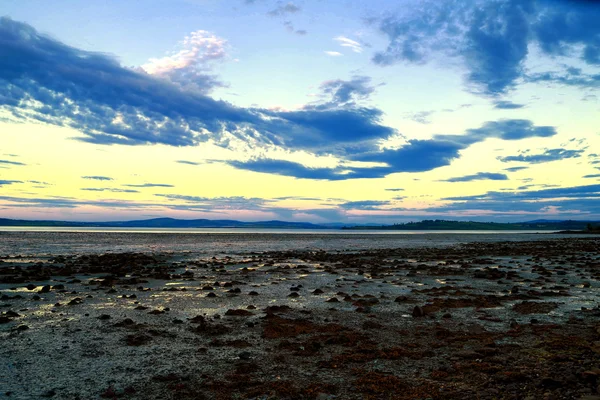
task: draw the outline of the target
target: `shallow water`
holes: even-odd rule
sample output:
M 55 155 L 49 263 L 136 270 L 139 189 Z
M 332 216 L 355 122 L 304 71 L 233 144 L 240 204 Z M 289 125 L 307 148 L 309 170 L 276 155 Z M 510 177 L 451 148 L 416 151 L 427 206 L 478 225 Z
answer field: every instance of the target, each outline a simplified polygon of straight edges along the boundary
M 571 237 L 574 235 L 548 233 L 500 232 L 421 232 L 417 234 L 413 232 L 307 231 L 299 230 L 281 231 L 249 230 L 197 230 L 193 232 L 179 231 L 174 232 L 129 230 L 107 231 L 54 229 L 50 231 L 10 230 L 0 230 L 0 256 L 73 254 L 115 252 L 160 252 L 191 253 L 201 255 L 216 255 L 271 251 L 302 250 L 352 251 L 387 248 L 429 247 L 449 246 L 463 243 L 544 240 Z

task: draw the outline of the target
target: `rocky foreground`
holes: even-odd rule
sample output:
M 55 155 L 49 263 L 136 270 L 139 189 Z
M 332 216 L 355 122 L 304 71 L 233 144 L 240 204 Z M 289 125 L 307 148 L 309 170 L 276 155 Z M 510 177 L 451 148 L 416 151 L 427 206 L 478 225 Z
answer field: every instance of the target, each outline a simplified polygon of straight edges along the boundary
M 0 398 L 117 399 L 573 399 L 600 400 L 600 238 L 575 238 L 561 240 L 526 242 L 478 243 L 446 248 L 381 250 L 355 253 L 312 251 L 274 252 L 222 258 L 188 259 L 185 254 L 141 254 L 67 255 L 50 258 L 26 256 L 0 257 Z

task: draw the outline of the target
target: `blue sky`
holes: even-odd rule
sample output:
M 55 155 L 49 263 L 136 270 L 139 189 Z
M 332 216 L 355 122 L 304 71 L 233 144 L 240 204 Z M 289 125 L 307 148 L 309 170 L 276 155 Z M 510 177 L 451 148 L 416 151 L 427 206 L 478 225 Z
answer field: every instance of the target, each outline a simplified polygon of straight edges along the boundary
M 0 36 L 0 217 L 47 219 L 107 220 L 168 216 L 186 218 L 280 219 L 317 222 L 393 223 L 426 218 L 515 221 L 543 218 L 600 219 L 600 106 L 598 100 L 600 74 L 600 2 L 577 0 L 473 0 L 337 1 L 207 0 L 78 2 L 74 1 L 8 0 L 3 3 Z

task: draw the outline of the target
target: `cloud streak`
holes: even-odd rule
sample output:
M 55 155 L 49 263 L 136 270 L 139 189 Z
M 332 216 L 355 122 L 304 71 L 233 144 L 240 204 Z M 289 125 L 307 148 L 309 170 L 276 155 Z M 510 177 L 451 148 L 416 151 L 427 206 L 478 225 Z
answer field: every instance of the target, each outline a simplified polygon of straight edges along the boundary
M 573 158 L 580 158 L 584 150 L 549 149 L 548 149 L 542 153 L 538 154 L 531 154 L 525 153 L 514 156 L 510 156 L 500 157 L 498 159 L 503 162 L 523 162 L 532 164 L 536 164 L 549 162 Z
M 488 180 L 503 181 L 508 180 L 508 176 L 506 174 L 496 173 L 490 173 L 480 172 L 476 174 L 457 177 L 441 180 L 444 182 L 469 182 L 479 180 Z

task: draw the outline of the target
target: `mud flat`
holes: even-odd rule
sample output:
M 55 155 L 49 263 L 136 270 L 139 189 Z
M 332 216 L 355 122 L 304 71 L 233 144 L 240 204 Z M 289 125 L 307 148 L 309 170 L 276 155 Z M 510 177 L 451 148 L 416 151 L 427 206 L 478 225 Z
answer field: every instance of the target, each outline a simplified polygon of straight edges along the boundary
M 173 252 L 1 256 L 0 267 L 0 398 L 15 399 L 444 399 L 600 399 L 600 238 L 574 239 L 473 243 L 445 247 L 385 249 L 352 252 L 303 250 L 262 252 L 212 257 Z

